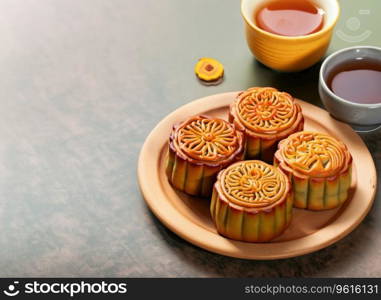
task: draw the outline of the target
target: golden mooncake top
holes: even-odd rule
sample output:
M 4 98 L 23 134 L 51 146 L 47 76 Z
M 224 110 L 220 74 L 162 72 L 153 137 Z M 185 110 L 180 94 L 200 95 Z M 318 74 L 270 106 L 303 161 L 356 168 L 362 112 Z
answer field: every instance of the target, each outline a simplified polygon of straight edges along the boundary
M 245 128 L 257 133 L 276 133 L 287 129 L 293 126 L 296 121 L 302 120 L 301 109 L 290 94 L 278 91 L 277 89 L 270 87 L 253 87 L 239 94 L 236 100 L 233 104 L 234 115 Z
M 351 157 L 347 148 L 343 143 L 328 135 L 316 132 L 311 132 L 303 131 L 291 135 L 280 143 L 278 152 L 276 156 L 280 161 L 284 161 L 288 166 L 302 174 L 317 177 L 324 177 L 334 175 L 344 169 L 351 162 Z
M 275 167 L 258 160 L 250 160 L 246 161 L 241 161 L 230 166 L 221 172 L 218 178 L 218 185 L 219 183 L 223 194 L 228 201 L 241 206 L 252 208 L 266 208 L 279 201 L 285 199 L 290 189 L 289 181 L 284 173 Z
M 175 127 L 171 136 L 171 143 L 175 148 L 176 152 L 181 153 L 188 158 L 198 161 L 209 162 L 218 162 L 223 161 L 233 156 L 242 150 L 243 146 L 243 138 L 241 133 L 235 129 L 233 125 L 221 119 L 202 116 L 197 116 L 189 119 Z

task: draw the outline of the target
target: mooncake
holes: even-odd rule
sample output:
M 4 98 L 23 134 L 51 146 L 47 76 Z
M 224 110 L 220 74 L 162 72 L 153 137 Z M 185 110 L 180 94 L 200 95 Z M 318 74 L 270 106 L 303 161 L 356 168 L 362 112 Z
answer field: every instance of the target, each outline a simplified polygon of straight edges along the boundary
M 259 159 L 271 163 L 279 141 L 296 132 L 303 130 L 304 120 L 300 105 L 296 103 L 293 97 L 289 94 L 270 87 L 254 87 L 238 94 L 234 102 L 230 105 L 229 120 L 235 125 L 237 129 L 243 131 L 246 139 L 245 159 Z
M 288 226 L 291 220 L 293 198 L 291 185 L 286 175 L 279 169 L 262 161 L 256 160 L 248 160 L 235 163 L 223 170 L 218 175 L 217 180 L 214 186 L 210 208 L 211 215 L 218 232 L 222 235 L 231 239 L 249 242 L 267 242 L 280 235 Z
M 274 164 L 287 174 L 291 181 L 294 193 L 294 206 L 298 208 L 303 208 L 311 210 L 323 210 L 335 208 L 342 204 L 348 197 L 348 193 L 351 185 L 352 163 L 352 158 L 350 153 L 345 144 L 329 135 L 316 132 L 303 131 L 291 135 L 286 139 L 280 142 L 274 158 Z
M 236 130 L 234 126 L 226 121 L 221 119 L 202 116 L 195 116 L 179 124 L 173 126 L 169 139 L 168 154 L 166 168 L 167 177 L 174 188 L 190 195 L 196 196 L 207 197 L 211 195 L 214 183 L 218 172 L 230 164 L 239 160 L 243 159 L 244 151 L 244 138 L 242 133 Z

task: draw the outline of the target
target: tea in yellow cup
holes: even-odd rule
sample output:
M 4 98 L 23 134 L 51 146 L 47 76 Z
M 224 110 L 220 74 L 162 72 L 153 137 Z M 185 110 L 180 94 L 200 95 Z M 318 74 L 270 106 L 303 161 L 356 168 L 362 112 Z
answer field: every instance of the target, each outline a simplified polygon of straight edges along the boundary
M 331 39 L 334 27 L 338 19 L 340 13 L 340 9 L 337 0 L 241 0 L 241 12 L 245 22 L 246 37 L 249 48 L 258 61 L 271 68 L 279 71 L 290 72 L 300 71 L 313 65 L 319 61 L 325 54 Z M 295 9 L 294 15 L 292 9 L 299 6 L 300 12 Z M 290 5 L 289 10 L 287 5 Z

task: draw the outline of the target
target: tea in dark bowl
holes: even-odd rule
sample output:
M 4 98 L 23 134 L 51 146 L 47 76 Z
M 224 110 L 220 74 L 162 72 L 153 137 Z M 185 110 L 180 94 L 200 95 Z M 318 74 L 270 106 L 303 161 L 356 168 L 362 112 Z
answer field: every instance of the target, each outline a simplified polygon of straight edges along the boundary
M 339 65 L 329 74 L 327 83 L 332 92 L 338 96 L 348 101 L 363 104 L 376 104 L 381 103 L 381 62 L 365 58 L 357 58 Z

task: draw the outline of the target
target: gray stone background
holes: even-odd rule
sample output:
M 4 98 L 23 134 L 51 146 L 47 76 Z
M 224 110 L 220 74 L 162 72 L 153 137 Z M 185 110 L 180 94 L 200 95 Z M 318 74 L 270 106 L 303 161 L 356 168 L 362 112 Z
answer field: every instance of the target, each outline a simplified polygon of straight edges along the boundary
M 169 277 L 188 276 L 192 277 L 297 276 L 380 276 L 381 229 L 380 193 L 376 198 L 374 207 L 361 225 L 350 235 L 334 245 L 318 252 L 301 257 L 278 261 L 248 261 L 224 257 L 204 251 L 182 240 L 161 225 L 146 207 L 138 188 L 136 177 L 137 157 L 145 138 L 158 121 L 170 112 L 193 99 L 216 93 L 242 89 L 257 85 L 270 85 L 288 91 L 297 97 L 321 106 L 317 91 L 318 65 L 301 73 L 282 74 L 269 70 L 256 62 L 246 47 L 238 1 L 218 0 L 144 0 L 140 1 L 124 0 L 1 0 L 0 5 L 0 238 L 0 276 L 106 276 Z M 367 29 L 374 31 L 362 44 L 381 45 L 377 14 L 381 9 L 381 1 L 371 0 L 341 0 L 342 15 L 337 28 L 354 35 L 356 30 L 346 28 L 348 18 L 356 16 L 362 21 L 360 30 Z M 215 88 L 199 85 L 193 73 L 194 63 L 202 56 L 212 56 L 222 61 L 226 69 L 225 81 Z M 381 132 L 363 136 L 372 153 L 379 173 L 381 164 Z M 353 45 L 335 35 L 329 52 Z M 370 16 L 358 16 L 359 9 L 370 9 Z

